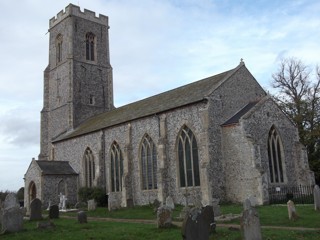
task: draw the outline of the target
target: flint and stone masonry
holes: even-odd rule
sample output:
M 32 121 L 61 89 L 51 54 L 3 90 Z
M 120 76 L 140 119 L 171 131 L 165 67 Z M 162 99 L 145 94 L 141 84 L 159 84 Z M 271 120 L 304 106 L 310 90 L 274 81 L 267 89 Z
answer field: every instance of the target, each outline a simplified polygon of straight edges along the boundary
M 269 186 L 290 186 L 314 184 L 314 177 L 308 166 L 306 152 L 304 148 L 299 142 L 297 129 L 262 88 L 246 67 L 242 60 L 235 68 L 202 80 L 117 108 L 113 105 L 113 80 L 109 52 L 108 17 L 85 9 L 82 13 L 78 6 L 70 4 L 49 21 L 49 63 L 44 72 L 44 101 L 41 113 L 41 145 L 39 160 L 32 161 L 25 175 L 25 202 L 27 207 L 33 198 L 39 198 L 46 208 L 49 200 L 55 201 L 63 188 L 70 204 L 75 204 L 77 200 L 77 192 L 80 187 L 103 187 L 108 195 L 108 208 L 112 209 L 126 206 L 128 202 L 138 205 L 150 204 L 156 199 L 162 203 L 170 195 L 176 204 L 195 203 L 200 199 L 203 205 L 211 204 L 213 199 L 224 201 L 241 202 L 253 195 L 259 204 L 264 204 L 269 202 L 268 190 Z M 148 140 L 154 154 L 144 155 L 143 139 Z M 190 144 L 181 145 L 182 134 L 189 133 Z M 154 160 L 151 173 L 151 161 L 145 163 L 145 158 Z M 181 182 L 186 175 L 186 184 Z M 142 183 L 148 180 L 148 187 Z M 147 170 L 145 164 L 149 164 Z

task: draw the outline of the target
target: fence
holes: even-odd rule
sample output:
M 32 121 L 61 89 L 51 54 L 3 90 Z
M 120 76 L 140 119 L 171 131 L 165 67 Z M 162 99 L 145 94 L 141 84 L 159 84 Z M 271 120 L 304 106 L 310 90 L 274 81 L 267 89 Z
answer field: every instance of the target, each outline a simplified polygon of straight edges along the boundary
M 292 200 L 295 204 L 312 204 L 314 203 L 313 190 L 314 186 L 300 186 L 302 185 L 294 187 L 281 186 L 275 187 L 271 187 L 268 189 L 269 193 L 269 203 L 272 204 L 286 204 L 288 200 Z

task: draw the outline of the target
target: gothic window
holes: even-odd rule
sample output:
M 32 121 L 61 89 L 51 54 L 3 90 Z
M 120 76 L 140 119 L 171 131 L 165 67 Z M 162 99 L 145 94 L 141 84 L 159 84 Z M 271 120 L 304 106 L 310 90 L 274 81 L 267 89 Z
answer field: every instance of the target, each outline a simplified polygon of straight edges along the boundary
M 188 127 L 184 126 L 182 129 L 178 138 L 178 153 L 179 169 L 180 185 L 181 187 L 200 186 L 199 163 L 197 143 L 195 137 L 192 132 Z
M 142 188 L 143 190 L 156 189 L 157 187 L 157 158 L 156 147 L 151 138 L 147 135 L 143 138 L 142 142 L 140 155 L 141 157 L 141 170 L 142 184 Z
M 90 148 L 88 148 L 85 150 L 84 159 L 84 164 L 85 182 L 85 186 L 88 187 L 93 187 L 95 176 L 95 168 L 94 157 L 92 152 Z
M 56 38 L 56 62 L 58 63 L 62 61 L 62 41 L 63 39 L 61 34 L 58 34 Z
M 111 179 L 111 191 L 114 192 L 118 192 L 122 191 L 122 186 L 123 166 L 123 159 L 121 151 L 119 146 L 115 141 L 112 145 L 111 150 L 111 169 L 110 167 L 111 175 L 110 173 Z
M 94 61 L 95 59 L 95 35 L 92 33 L 90 32 L 86 34 L 86 60 Z
M 283 148 L 282 144 L 281 139 L 276 130 L 273 126 L 269 132 L 268 143 L 268 151 L 269 165 L 270 179 L 271 183 L 283 183 L 284 181 L 284 159 Z

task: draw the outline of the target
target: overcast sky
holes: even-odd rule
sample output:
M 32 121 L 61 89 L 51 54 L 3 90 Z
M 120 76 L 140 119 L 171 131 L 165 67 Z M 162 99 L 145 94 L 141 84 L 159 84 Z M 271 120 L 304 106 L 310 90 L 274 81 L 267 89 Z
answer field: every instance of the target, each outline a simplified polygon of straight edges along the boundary
M 228 70 L 237 66 L 242 58 L 248 68 L 258 81 L 266 90 L 270 90 L 271 74 L 276 71 L 280 58 L 295 57 L 312 66 L 320 62 L 320 1 L 314 0 L 163 0 L 81 0 L 77 1 L 53 0 L 30 0 L 16 1 L 0 0 L 0 64 L 1 68 L 0 75 L 0 190 L 10 190 L 15 191 L 24 186 L 23 177 L 33 157 L 37 159 L 39 153 L 40 123 L 40 112 L 42 107 L 43 87 L 43 72 L 48 63 L 48 21 L 71 2 L 76 5 L 80 5 L 81 11 L 85 8 L 109 16 L 111 63 L 113 67 L 114 91 L 115 106 L 119 106 Z

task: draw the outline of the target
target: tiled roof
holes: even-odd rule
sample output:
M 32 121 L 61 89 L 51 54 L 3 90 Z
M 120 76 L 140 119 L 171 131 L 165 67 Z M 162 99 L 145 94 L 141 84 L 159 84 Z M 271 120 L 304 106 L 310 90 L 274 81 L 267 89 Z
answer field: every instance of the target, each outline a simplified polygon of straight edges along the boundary
M 238 123 L 239 123 L 240 118 L 245 115 L 248 111 L 254 107 L 259 101 L 253 101 L 255 102 L 250 102 L 246 105 L 238 112 L 224 123 L 220 126 L 225 126 L 232 125 Z
M 38 161 L 34 161 L 37 163 L 41 170 L 43 175 L 78 175 L 70 165 L 69 162 L 65 161 L 52 161 L 36 160 Z
M 77 128 L 71 132 L 69 132 L 55 139 L 55 142 L 100 130 L 109 127 L 144 117 L 156 114 L 180 107 L 205 100 L 207 96 L 211 93 L 223 82 L 236 72 L 244 64 L 240 64 L 238 67 L 222 73 L 207 78 L 157 95 L 132 103 L 98 115 L 87 120 Z

